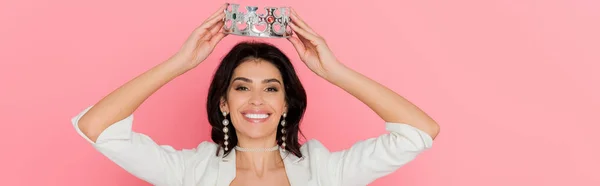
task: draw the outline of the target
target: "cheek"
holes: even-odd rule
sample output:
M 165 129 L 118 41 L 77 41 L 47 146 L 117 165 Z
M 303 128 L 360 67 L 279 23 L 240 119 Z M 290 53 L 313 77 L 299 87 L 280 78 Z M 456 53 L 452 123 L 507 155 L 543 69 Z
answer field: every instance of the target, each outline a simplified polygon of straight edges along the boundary
M 276 110 L 274 111 L 281 112 L 285 105 L 285 99 L 284 95 L 280 94 L 276 94 L 274 95 L 266 96 L 265 98 L 265 102 L 271 106 L 271 107 Z
M 241 107 L 246 103 L 247 103 L 249 98 L 247 95 L 248 94 L 244 94 L 237 92 L 231 92 L 228 96 L 228 101 L 227 99 L 229 109 L 233 110 L 232 111 L 237 109 Z

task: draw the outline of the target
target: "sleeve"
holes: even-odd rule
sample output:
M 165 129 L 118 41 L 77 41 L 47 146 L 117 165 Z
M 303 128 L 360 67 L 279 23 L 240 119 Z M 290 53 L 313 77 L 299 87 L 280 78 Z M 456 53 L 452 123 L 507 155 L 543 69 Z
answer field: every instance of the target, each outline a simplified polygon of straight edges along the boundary
M 329 168 L 331 177 L 336 185 L 367 185 L 377 179 L 392 173 L 404 165 L 416 158 L 416 156 L 425 150 L 431 148 L 433 140 L 428 134 L 408 124 L 394 123 L 386 122 L 386 129 L 389 133 L 383 135 L 358 142 L 348 149 L 331 153 L 328 159 Z
M 146 135 L 132 131 L 133 114 L 113 124 L 107 128 L 100 134 L 95 143 L 86 136 L 78 127 L 78 120 L 93 106 L 90 106 L 71 119 L 76 132 L 93 145 L 95 149 L 122 168 L 133 175 L 145 181 L 154 185 L 182 185 L 184 172 L 186 169 L 186 163 L 193 158 L 199 158 L 208 159 L 199 156 L 208 156 L 209 143 L 205 142 L 192 149 L 175 150 L 173 147 L 165 145 L 159 145 Z

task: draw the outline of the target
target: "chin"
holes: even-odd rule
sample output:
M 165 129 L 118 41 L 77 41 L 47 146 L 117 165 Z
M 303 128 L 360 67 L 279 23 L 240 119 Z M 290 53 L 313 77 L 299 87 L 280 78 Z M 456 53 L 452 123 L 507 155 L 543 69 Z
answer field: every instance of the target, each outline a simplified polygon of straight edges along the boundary
M 259 128 L 249 127 L 245 126 L 240 129 L 238 129 L 238 138 L 242 135 L 247 138 L 254 139 L 263 139 L 271 137 L 275 138 L 277 128 L 276 127 L 264 128 Z

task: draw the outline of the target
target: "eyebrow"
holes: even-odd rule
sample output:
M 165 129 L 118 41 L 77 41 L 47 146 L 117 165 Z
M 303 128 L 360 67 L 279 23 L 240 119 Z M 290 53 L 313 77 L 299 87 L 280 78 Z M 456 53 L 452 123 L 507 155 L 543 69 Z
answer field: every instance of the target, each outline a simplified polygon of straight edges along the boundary
M 243 77 L 237 77 L 235 78 L 234 78 L 232 82 L 237 80 L 246 82 L 251 83 L 252 81 L 253 80 Z M 262 83 L 266 83 L 275 82 L 281 84 L 283 84 L 280 81 L 274 78 L 270 78 L 272 79 L 266 79 L 262 81 Z

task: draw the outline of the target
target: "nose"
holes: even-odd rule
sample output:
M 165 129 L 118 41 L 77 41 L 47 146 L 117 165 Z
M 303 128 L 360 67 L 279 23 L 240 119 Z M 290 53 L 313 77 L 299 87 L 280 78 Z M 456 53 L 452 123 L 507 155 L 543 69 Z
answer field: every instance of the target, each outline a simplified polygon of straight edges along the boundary
M 262 93 L 260 92 L 254 92 L 253 94 L 252 92 L 249 102 L 252 105 L 258 106 L 263 104 L 264 102 L 263 98 L 262 97 Z

